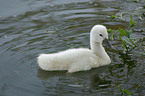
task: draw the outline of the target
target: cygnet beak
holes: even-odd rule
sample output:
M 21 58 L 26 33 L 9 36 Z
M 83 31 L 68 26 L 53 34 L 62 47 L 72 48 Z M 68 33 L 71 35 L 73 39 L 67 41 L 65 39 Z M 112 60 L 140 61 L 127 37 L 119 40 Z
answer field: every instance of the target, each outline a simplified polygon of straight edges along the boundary
M 106 37 L 103 41 L 104 44 L 108 46 L 108 48 L 112 48 L 112 46 L 107 38 Z

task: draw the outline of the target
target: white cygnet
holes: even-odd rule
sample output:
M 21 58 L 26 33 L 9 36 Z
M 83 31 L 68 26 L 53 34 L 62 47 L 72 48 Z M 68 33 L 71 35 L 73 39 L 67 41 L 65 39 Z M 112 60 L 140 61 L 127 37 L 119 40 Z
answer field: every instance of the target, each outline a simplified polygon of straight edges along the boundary
M 68 70 L 69 73 L 75 72 L 79 71 L 88 70 L 92 68 L 101 66 L 106 65 L 111 63 L 110 57 L 109 57 L 104 48 L 102 45 L 102 41 L 104 40 L 108 40 L 108 35 L 106 27 L 102 25 L 96 25 L 91 29 L 90 36 L 90 42 L 91 50 L 87 48 L 83 48 L 69 49 L 68 50 L 56 53 L 48 54 L 40 54 L 38 58 L 37 57 L 39 67 L 44 70 L 49 71 L 64 70 Z

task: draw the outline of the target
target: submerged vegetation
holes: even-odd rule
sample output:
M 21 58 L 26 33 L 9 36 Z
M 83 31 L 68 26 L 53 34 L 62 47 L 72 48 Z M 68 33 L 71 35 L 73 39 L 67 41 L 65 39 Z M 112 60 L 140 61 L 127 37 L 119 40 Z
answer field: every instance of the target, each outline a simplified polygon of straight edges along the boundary
M 126 96 L 131 96 L 131 92 L 129 90 L 125 89 L 123 90 L 118 84 L 118 87 L 119 89 L 122 94 L 121 96 L 128 95 Z
M 119 39 L 120 40 L 122 44 L 122 48 L 123 52 L 127 54 L 135 49 L 139 49 L 138 50 L 142 47 L 144 51 L 145 49 L 145 45 L 144 40 L 145 42 L 145 37 L 134 37 L 132 36 L 134 32 L 144 32 L 144 30 L 135 30 L 136 21 L 134 21 L 132 15 L 128 12 L 121 12 L 123 13 L 119 13 L 115 15 L 110 16 L 111 19 L 117 19 L 125 21 L 124 17 L 123 19 L 124 15 L 128 14 L 130 15 L 130 19 L 129 24 L 127 29 L 119 28 L 116 30 L 110 29 L 106 30 L 109 32 L 107 33 L 111 33 L 110 39 L 113 40 Z M 124 89 L 120 87 L 122 86 L 118 85 L 117 85 L 120 92 L 121 92 L 121 96 L 130 96 L 132 95 L 130 91 L 129 90 L 124 88 Z M 143 20 L 143 18 L 141 17 L 145 16 L 145 13 L 143 12 L 140 14 L 138 14 L 139 20 Z M 145 52 L 143 51 L 138 54 L 142 55 L 145 55 Z M 138 1 L 140 0 L 136 0 L 134 1 Z M 145 10 L 145 7 L 143 7 L 144 8 Z M 142 10 L 137 10 L 140 11 Z
M 136 43 L 137 43 L 141 40 L 145 38 L 138 38 L 140 39 L 136 38 L 132 38 L 131 35 L 134 31 L 133 28 L 135 25 L 135 20 L 134 22 L 131 14 L 130 16 L 130 21 L 129 26 L 127 30 L 125 30 L 121 28 L 120 28 L 117 30 L 108 29 L 108 33 L 112 33 L 111 37 L 109 38 L 112 40 L 114 40 L 115 36 L 119 37 L 119 38 L 121 41 L 123 45 L 122 48 L 123 48 L 123 52 L 127 52 L 127 53 L 131 51 L 138 46 L 137 45 Z M 113 18 L 115 18 L 115 16 L 110 17 Z

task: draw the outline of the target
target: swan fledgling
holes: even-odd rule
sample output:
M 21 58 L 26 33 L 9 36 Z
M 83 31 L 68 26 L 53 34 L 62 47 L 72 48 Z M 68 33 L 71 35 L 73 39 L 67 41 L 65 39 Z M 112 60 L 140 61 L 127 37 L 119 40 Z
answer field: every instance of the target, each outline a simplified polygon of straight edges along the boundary
M 90 42 L 91 50 L 86 48 L 71 49 L 57 53 L 49 54 L 39 54 L 41 55 L 37 58 L 38 60 L 38 64 L 41 69 L 49 71 L 58 70 L 69 70 L 67 71 L 71 73 L 73 72 L 85 70 L 88 70 L 94 67 L 98 67 L 104 65 L 110 64 L 111 62 L 110 58 L 105 51 L 104 47 L 102 45 L 102 41 L 104 40 L 108 40 L 108 35 L 106 27 L 102 25 L 96 25 L 91 29 L 90 36 Z

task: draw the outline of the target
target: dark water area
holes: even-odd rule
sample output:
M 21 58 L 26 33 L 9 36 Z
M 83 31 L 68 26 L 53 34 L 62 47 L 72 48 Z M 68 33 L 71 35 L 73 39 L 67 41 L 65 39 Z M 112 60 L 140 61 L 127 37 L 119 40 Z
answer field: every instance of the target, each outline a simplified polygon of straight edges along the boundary
M 126 54 L 122 53 L 122 45 L 118 38 L 113 41 L 110 41 L 113 46 L 113 49 L 108 49 L 106 46 L 106 50 L 110 57 L 112 61 L 111 65 L 104 66 L 86 71 L 82 72 L 78 72 L 71 74 L 67 74 L 66 71 L 47 72 L 42 70 L 38 67 L 36 59 L 39 54 L 44 53 L 51 53 L 73 48 L 85 47 L 89 48 L 89 34 L 90 30 L 94 25 L 98 24 L 102 24 L 107 27 L 115 30 L 119 28 L 127 29 L 129 25 L 130 15 L 124 15 L 124 20 L 116 19 L 111 19 L 109 16 L 119 14 L 123 12 L 130 12 L 136 22 L 135 30 L 144 30 L 141 32 L 134 32 L 132 37 L 138 38 L 145 37 L 145 18 L 143 15 L 140 19 L 140 15 L 145 11 L 144 7 L 145 3 L 144 0 L 140 0 L 140 2 L 133 2 L 136 0 L 15 0 L 11 1 L 7 0 L 1 0 L 0 3 L 0 96 L 83 96 L 121 96 L 121 92 L 119 91 L 118 84 L 123 89 L 127 89 L 131 92 L 132 96 L 145 96 L 145 55 L 141 54 L 145 47 L 143 46 L 143 49 L 139 47 L 130 53 Z M 144 41 L 143 45 L 145 45 Z

